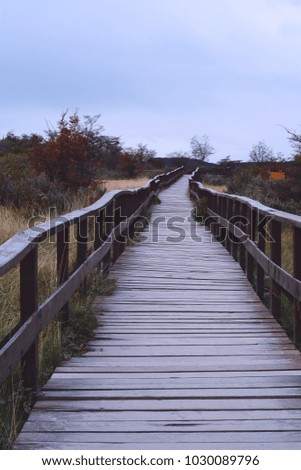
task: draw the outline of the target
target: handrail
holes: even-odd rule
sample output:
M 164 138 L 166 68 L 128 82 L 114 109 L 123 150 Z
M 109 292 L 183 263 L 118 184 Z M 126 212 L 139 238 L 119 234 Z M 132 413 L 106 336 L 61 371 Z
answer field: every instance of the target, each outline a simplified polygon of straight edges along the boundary
M 259 202 L 253 199 L 243 196 L 221 192 L 214 190 L 210 188 L 206 188 L 201 182 L 196 179 L 195 180 L 198 169 L 191 174 L 190 181 L 198 183 L 201 188 L 205 189 L 209 193 L 216 196 L 221 195 L 226 198 L 237 201 L 242 202 L 246 204 L 250 207 L 256 209 L 263 215 L 267 216 L 272 217 L 276 220 L 285 224 L 290 224 L 301 228 L 301 216 L 274 209 Z
M 68 320 L 68 300 L 85 281 L 87 277 L 96 266 L 100 267 L 103 272 L 107 271 L 125 249 L 129 229 L 145 207 L 150 204 L 160 189 L 171 184 L 183 174 L 183 166 L 164 174 L 158 175 L 143 186 L 132 190 L 111 191 L 91 205 L 19 232 L 0 246 L 0 276 L 4 275 L 14 268 L 20 265 L 20 320 L 17 326 L 5 341 L 0 350 L 0 384 L 7 378 L 20 361 L 24 387 L 35 391 L 39 389 L 38 378 L 38 340 L 39 334 L 62 309 L 64 309 L 64 319 Z M 40 306 L 38 302 L 38 247 L 40 243 L 56 235 L 57 271 L 57 289 Z M 69 251 L 70 229 L 72 225 L 76 225 L 76 270 L 69 274 Z M 92 235 L 93 247 L 92 253 L 88 253 L 89 234 Z M 88 223 L 92 217 L 93 224 Z
M 284 294 L 294 305 L 294 340 L 296 344 L 301 344 L 301 217 L 271 208 L 247 197 L 224 193 L 205 187 L 199 180 L 200 176 L 198 168 L 192 175 L 189 181 L 190 195 L 206 208 L 207 217 L 206 222 L 210 224 L 212 231 L 216 238 L 223 243 L 235 259 L 239 261 L 242 268 L 246 273 L 249 280 L 253 285 L 260 299 L 264 300 L 264 290 L 266 277 L 270 283 L 270 308 L 276 319 L 280 321 L 282 313 L 281 302 L 281 295 Z M 292 233 L 292 240 L 293 274 L 287 272 L 282 266 L 281 256 L 282 252 L 282 230 L 287 227 Z

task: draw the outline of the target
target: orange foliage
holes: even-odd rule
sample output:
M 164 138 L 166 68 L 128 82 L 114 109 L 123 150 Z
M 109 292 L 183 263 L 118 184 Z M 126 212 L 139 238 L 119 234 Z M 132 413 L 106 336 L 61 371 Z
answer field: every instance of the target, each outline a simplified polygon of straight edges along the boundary
M 268 178 L 275 180 L 280 180 L 285 179 L 286 175 L 285 175 L 284 171 L 271 171 L 270 173 L 270 177 Z
M 30 155 L 30 159 L 33 167 L 39 173 L 46 173 L 51 180 L 60 182 L 67 187 L 75 189 L 80 186 L 88 186 L 95 175 L 96 170 L 100 167 L 100 163 L 97 157 L 97 139 L 99 135 L 99 129 L 94 130 L 93 125 L 97 121 L 90 118 L 81 124 L 77 111 L 67 119 L 65 112 L 59 121 L 57 130 L 48 129 L 47 133 L 47 137 L 33 149 Z

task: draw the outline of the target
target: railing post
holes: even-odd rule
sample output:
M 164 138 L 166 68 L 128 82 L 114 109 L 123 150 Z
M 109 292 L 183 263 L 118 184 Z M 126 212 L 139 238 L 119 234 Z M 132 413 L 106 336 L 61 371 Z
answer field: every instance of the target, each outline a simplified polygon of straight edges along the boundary
M 247 219 L 247 215 L 245 203 L 240 203 L 240 207 L 241 225 L 241 230 L 248 235 L 248 225 L 244 223 Z M 241 239 L 240 242 L 240 254 L 239 258 L 240 266 L 245 273 L 246 269 L 246 251 L 244 241 L 246 240 Z
M 209 227 L 209 230 L 211 230 L 211 220 L 212 220 L 208 214 L 208 209 L 214 210 L 213 209 L 213 201 L 212 203 L 213 195 L 209 192 L 206 193 L 207 205 L 207 212 L 205 220 L 205 224 Z
M 104 217 L 104 239 L 106 240 L 110 235 L 114 228 L 114 220 L 115 200 L 114 200 L 108 204 L 105 208 Z M 112 259 L 113 249 L 111 244 L 111 247 L 107 254 L 104 256 L 103 261 L 103 272 L 104 274 L 108 272 L 110 268 Z
M 125 220 L 127 219 L 127 214 L 126 210 L 127 206 L 127 200 L 125 194 L 121 194 L 115 201 L 114 214 L 114 227 L 116 227 Z M 113 249 L 112 256 L 113 264 L 115 262 L 124 250 L 126 245 L 127 237 L 122 231 L 116 238 L 113 243 L 112 247 Z M 139 206 L 140 206 L 142 202 L 140 199 L 141 196 L 138 191 L 137 196 L 138 194 Z
M 103 227 L 104 221 L 104 211 L 100 209 L 95 216 L 94 221 L 94 251 L 95 251 L 99 248 L 100 248 L 103 242 L 104 232 L 104 225 Z M 101 270 L 101 263 L 99 263 L 98 267 L 98 271 Z
M 82 264 L 83 264 L 87 257 L 88 230 L 88 218 L 86 217 L 83 219 L 78 221 L 77 228 L 76 238 L 77 240 L 77 269 Z M 87 289 L 87 280 L 84 280 L 83 284 L 82 285 L 82 292 L 85 296 Z
M 232 198 L 229 198 L 228 201 L 228 217 L 227 215 L 228 221 L 228 248 L 229 252 L 233 257 L 233 235 L 230 229 L 230 222 L 233 216 L 234 210 L 234 202 Z
M 227 219 L 227 198 L 222 195 L 221 198 L 221 213 L 220 211 L 221 216 L 225 219 Z M 227 228 L 223 226 L 222 225 L 220 229 L 221 231 L 221 241 L 224 247 L 225 245 L 226 247 L 227 235 Z
M 225 197 L 225 218 L 226 218 L 228 222 L 228 226 L 226 230 L 226 240 L 225 244 L 226 248 L 230 253 L 231 251 L 231 241 L 229 225 L 229 221 L 231 218 L 231 199 L 227 197 Z
M 263 216 L 261 219 L 260 214 L 258 211 L 258 249 L 259 249 L 264 253 L 265 253 L 266 241 L 266 236 L 265 238 L 266 233 L 265 230 L 266 218 Z M 265 273 L 263 268 L 257 263 L 257 270 L 256 290 L 257 294 L 262 301 L 264 301 L 264 291 Z
M 57 233 L 57 283 L 59 287 L 62 284 L 68 279 L 69 273 L 69 228 L 65 226 L 61 231 Z M 61 315 L 63 322 L 67 322 L 69 319 L 69 307 L 67 302 L 64 306 L 62 310 Z
M 294 276 L 296 279 L 301 280 L 301 227 L 293 227 L 293 262 Z M 301 342 L 301 308 L 300 301 L 295 299 L 294 306 L 294 341 L 298 346 Z
M 235 260 L 238 261 L 238 247 L 239 239 L 234 235 L 236 234 L 232 234 L 232 240 L 233 238 L 232 247 L 232 255 Z M 240 202 L 236 200 L 233 204 L 233 217 L 237 220 L 240 214 Z
M 250 240 L 255 241 L 256 235 L 256 211 L 250 207 L 248 209 L 248 214 L 249 228 L 248 233 L 250 237 Z M 247 277 L 249 281 L 253 284 L 254 282 L 254 260 L 252 255 L 247 251 Z
M 25 323 L 28 319 L 38 308 L 38 247 L 36 244 L 34 247 L 20 263 L 20 319 L 21 323 Z M 21 362 L 21 366 L 23 385 L 25 389 L 30 389 L 37 392 L 39 388 L 38 357 L 38 338 L 37 338 L 22 358 Z
M 213 211 L 217 214 L 217 218 L 213 222 L 213 234 L 216 239 L 219 240 L 219 231 L 218 214 L 218 196 L 219 195 L 215 194 L 213 196 Z
M 271 256 L 271 260 L 278 265 L 281 266 L 281 222 L 272 219 L 271 224 L 271 237 L 272 237 L 270 254 Z M 271 311 L 275 318 L 279 320 L 281 316 L 281 290 L 279 286 L 275 281 L 271 281 Z

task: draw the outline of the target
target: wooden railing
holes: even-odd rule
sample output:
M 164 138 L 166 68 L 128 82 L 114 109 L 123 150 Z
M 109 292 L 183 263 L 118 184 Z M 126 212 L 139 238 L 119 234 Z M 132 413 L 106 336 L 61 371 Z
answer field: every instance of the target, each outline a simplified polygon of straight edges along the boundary
M 301 217 L 267 207 L 256 201 L 248 198 L 219 192 L 206 188 L 199 181 L 199 172 L 197 169 L 189 180 L 190 193 L 200 206 L 204 208 L 207 216 L 206 221 L 210 226 L 214 236 L 223 243 L 235 259 L 238 260 L 261 300 L 265 298 L 265 284 L 269 284 L 269 303 L 271 311 L 277 320 L 281 321 L 282 311 L 281 301 L 283 293 L 294 305 L 294 341 L 298 346 L 301 342 Z M 291 273 L 282 267 L 282 259 L 283 249 L 282 236 L 285 231 L 290 234 L 292 265 Z
M 7 378 L 17 365 L 21 362 L 21 372 L 24 387 L 34 390 L 38 390 L 38 339 L 41 332 L 54 318 L 57 314 L 63 310 L 64 319 L 68 320 L 68 301 L 78 288 L 83 286 L 87 277 L 95 267 L 101 267 L 102 271 L 107 271 L 125 248 L 129 229 L 142 211 L 144 207 L 150 204 L 160 189 L 173 183 L 183 172 L 183 166 L 173 171 L 157 176 L 144 186 L 137 189 L 125 191 L 112 191 L 106 194 L 90 206 L 51 220 L 45 224 L 41 224 L 19 233 L 0 246 L 0 276 L 4 275 L 14 268 L 20 266 L 20 319 L 18 324 L 10 334 L 2 343 L 0 351 L 0 384 Z M 38 247 L 41 242 L 51 238 L 56 244 L 56 254 L 57 288 L 42 304 L 38 305 Z M 76 236 L 76 266 L 73 272 L 69 272 L 69 255 L 70 229 L 73 225 Z M 94 244 L 91 249 L 91 238 Z

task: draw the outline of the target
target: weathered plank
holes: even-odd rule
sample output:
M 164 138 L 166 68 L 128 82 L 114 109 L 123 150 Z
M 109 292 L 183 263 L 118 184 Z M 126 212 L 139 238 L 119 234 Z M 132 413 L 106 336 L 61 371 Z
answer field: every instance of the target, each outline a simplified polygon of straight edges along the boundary
M 170 411 L 154 410 L 146 411 L 148 410 L 139 411 L 135 410 L 127 411 L 112 411 L 108 410 L 94 411 L 62 411 L 40 410 L 34 409 L 31 414 L 27 423 L 35 423 L 40 421 L 57 422 L 65 422 L 80 421 L 84 423 L 109 421 L 118 425 L 119 421 L 134 422 L 142 421 L 145 422 L 160 422 L 175 423 L 179 424 L 187 422 L 195 422 L 212 423 L 221 422 L 225 420 L 237 421 L 238 425 L 240 421 L 248 421 L 252 427 L 252 420 L 264 420 L 269 421 L 277 420 L 287 422 L 291 420 L 301 420 L 301 409 L 284 409 L 278 410 L 274 409 L 266 410 L 191 410 L 180 410 Z
M 162 442 L 156 441 L 149 443 L 145 438 L 145 443 L 141 444 L 141 442 L 119 443 L 104 443 L 86 441 L 88 442 L 61 442 L 57 441 L 53 442 L 49 440 L 41 443 L 35 440 L 31 443 L 28 439 L 23 443 L 16 442 L 15 449 L 26 450 L 80 450 L 78 449 L 93 450 L 107 449 L 114 450 L 141 450 L 142 448 L 145 450 L 177 450 L 181 449 L 186 450 L 192 449 L 201 450 L 218 450 L 222 449 L 227 450 L 246 450 L 244 449 L 255 450 L 295 450 L 301 448 L 300 444 L 295 442 L 284 442 L 280 440 L 282 434 L 280 433 L 274 435 L 279 435 L 279 441 L 275 440 L 272 442 L 258 442 L 254 443 L 250 442 L 246 443 L 232 441 L 232 442 L 223 443 L 219 442 L 207 443 L 194 443 Z
M 277 432 L 241 432 L 230 431 L 228 432 L 203 432 L 192 430 L 189 432 L 142 432 L 138 433 L 132 432 L 115 433 L 83 432 L 61 432 L 57 433 L 53 432 L 44 432 L 40 433 L 28 432 L 21 433 L 18 440 L 19 444 L 23 442 L 46 442 L 50 440 L 60 443 L 66 443 L 68 449 L 68 443 L 76 443 L 91 442 L 100 443 L 104 445 L 114 443 L 140 443 L 142 448 L 144 443 L 159 442 L 165 443 L 166 447 L 170 443 L 188 443 L 191 445 L 200 443 L 205 444 L 218 443 L 222 444 L 236 442 L 244 443 L 247 447 L 249 443 L 257 443 L 262 442 L 269 443 L 273 443 L 278 436 L 280 442 L 280 437 Z M 291 444 L 296 443 L 297 448 L 301 448 L 301 431 L 281 431 L 281 443 L 285 442 Z
M 57 433 L 70 433 L 74 432 L 81 433 L 128 433 L 159 432 L 163 433 L 186 432 L 250 432 L 272 432 L 276 431 L 281 432 L 296 431 L 300 431 L 300 419 L 281 420 L 277 419 L 272 419 L 268 420 L 262 419 L 245 420 L 247 419 L 235 420 L 217 420 L 212 422 L 208 420 L 191 420 L 187 421 L 183 420 L 173 421 L 146 421 L 142 420 L 138 421 L 131 420 L 117 421 L 106 420 L 90 421 L 79 420 L 79 417 L 72 420 L 39 421 L 29 422 L 24 426 L 23 433 L 28 428 L 30 433 L 42 433 L 46 432 Z

